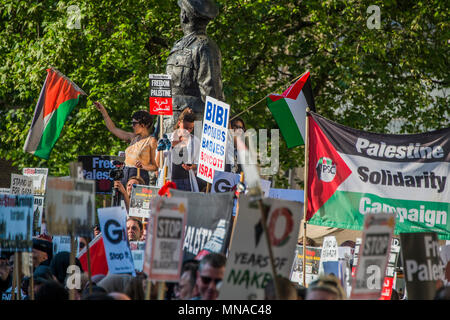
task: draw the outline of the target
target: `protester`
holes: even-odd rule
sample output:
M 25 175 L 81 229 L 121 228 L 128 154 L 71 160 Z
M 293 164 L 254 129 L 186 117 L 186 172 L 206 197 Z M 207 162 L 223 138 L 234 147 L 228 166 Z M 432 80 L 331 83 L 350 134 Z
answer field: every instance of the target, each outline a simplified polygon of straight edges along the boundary
M 0 295 L 1 295 L 8 290 L 7 289 L 11 287 L 12 283 L 13 269 L 9 259 L 13 254 L 14 253 L 10 253 L 2 252 L 0 256 Z
M 141 237 L 139 241 L 146 241 L 146 239 L 148 228 L 148 218 L 145 218 L 143 222 L 142 221 L 143 227 L 143 229 Z
M 114 181 L 114 188 L 117 188 L 122 195 L 122 196 L 124 200 L 127 212 L 129 211 L 132 189 L 133 185 L 145 185 L 145 181 L 140 177 L 136 176 L 131 176 L 127 182 L 126 187 L 126 189 L 120 181 Z
M 339 279 L 333 275 L 322 275 L 316 280 L 310 283 L 307 290 L 306 300 L 345 300 L 346 296 L 345 292 L 340 283 Z
M 230 129 L 231 127 L 229 138 L 227 142 L 226 151 L 226 158 L 225 171 L 235 173 L 241 173 L 243 170 L 241 166 L 238 162 L 237 143 L 237 137 L 244 134 L 246 130 L 244 121 L 239 117 L 230 121 Z
M 289 279 L 279 276 L 277 276 L 277 280 L 279 285 L 280 292 L 279 293 L 280 295 L 278 300 L 298 300 L 297 290 L 295 286 Z M 265 300 L 277 300 L 275 283 L 273 278 L 269 280 L 264 289 L 265 296 Z
M 45 283 L 50 280 L 57 281 L 56 277 L 52 274 L 50 267 L 43 265 L 41 265 L 36 268 L 33 274 L 33 282 L 34 280 L 33 287 L 34 294 L 36 297 L 37 292 L 41 286 Z M 31 296 L 31 284 L 32 283 L 28 282 L 28 295 Z
M 162 170 L 161 161 L 161 157 L 167 158 L 164 161 L 168 168 L 167 180 L 174 182 L 178 190 L 192 191 L 196 187 L 191 184 L 189 173 L 191 169 L 194 174 L 193 178 L 198 185 L 198 182 L 195 176 L 195 172 L 197 168 L 198 159 L 200 147 L 200 140 L 192 134 L 194 127 L 195 115 L 191 108 L 185 108 L 180 114 L 176 125 L 173 132 L 168 134 L 166 139 L 161 139 L 158 143 L 158 149 L 156 155 L 156 163 Z
M 184 262 L 181 270 L 181 274 L 180 279 L 178 283 L 175 287 L 175 298 L 178 300 L 188 300 L 199 295 L 198 291 L 198 287 L 196 285 L 196 279 L 199 263 L 198 261 L 194 260 L 189 260 Z
M 142 276 L 137 276 L 131 278 L 126 285 L 124 293 L 132 300 L 144 300 L 145 298 L 144 287 L 143 282 L 144 284 L 145 278 Z
M 52 242 L 47 240 L 48 239 L 41 235 L 42 236 L 34 237 L 33 240 L 32 253 L 33 269 L 37 268 L 40 265 L 50 265 L 51 259 L 52 261 L 53 247 Z
M 68 300 L 69 298 L 68 291 L 57 281 L 53 280 L 49 280 L 42 283 L 42 284 L 36 292 L 35 296 L 35 300 L 56 301 L 61 301 Z
M 121 181 L 124 186 L 132 176 L 139 176 L 143 178 L 145 185 L 154 184 L 156 179 L 156 173 L 157 167 L 155 161 L 155 153 L 157 144 L 157 140 L 152 135 L 152 131 L 153 117 L 146 111 L 138 111 L 133 114 L 131 124 L 133 128 L 133 132 L 128 132 L 116 127 L 114 123 L 109 116 L 104 106 L 99 102 L 94 102 L 95 107 L 99 110 L 103 117 L 108 130 L 121 140 L 129 142 L 129 146 L 125 151 L 125 162 L 124 175 Z M 139 175 L 138 173 L 138 167 L 140 170 Z
M 57 279 L 57 281 L 63 285 L 65 284 L 65 280 L 67 276 L 67 270 L 71 263 L 70 262 L 70 253 L 68 252 L 60 252 L 54 256 L 50 264 L 50 268 L 52 273 Z M 75 258 L 75 264 L 79 267 L 80 277 L 83 272 L 83 269 L 81 264 L 78 258 Z
M 219 289 L 225 273 L 226 258 L 224 255 L 217 253 L 210 253 L 205 256 L 201 259 L 197 273 L 196 282 L 198 289 L 198 295 L 191 300 L 217 300 L 219 293 Z
M 140 241 L 143 231 L 143 227 L 142 222 L 138 219 L 134 217 L 129 217 L 127 220 L 127 229 L 128 241 Z
M 305 300 L 306 298 L 306 293 L 307 289 L 303 286 L 297 283 L 295 283 L 295 285 L 297 292 L 297 300 Z
M 100 281 L 96 284 L 106 290 L 107 293 L 116 292 L 125 293 L 128 283 L 132 277 L 131 275 L 127 274 L 108 274 L 107 276 Z
M 91 294 L 87 294 L 83 295 L 81 300 L 95 300 L 93 301 L 102 300 L 116 300 L 105 291 L 102 292 L 94 292 Z

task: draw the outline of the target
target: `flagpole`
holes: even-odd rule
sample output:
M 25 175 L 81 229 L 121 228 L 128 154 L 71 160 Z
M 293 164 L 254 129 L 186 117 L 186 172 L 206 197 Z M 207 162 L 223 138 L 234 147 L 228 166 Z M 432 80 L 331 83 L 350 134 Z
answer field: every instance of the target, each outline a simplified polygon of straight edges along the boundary
M 303 242 L 303 260 L 302 264 L 303 274 L 303 286 L 306 287 L 306 246 L 307 238 L 306 234 L 307 230 L 307 220 L 308 186 L 308 178 L 309 156 L 309 119 L 308 114 L 310 110 L 308 106 L 306 109 L 305 138 L 305 156 L 304 179 L 304 219 Z

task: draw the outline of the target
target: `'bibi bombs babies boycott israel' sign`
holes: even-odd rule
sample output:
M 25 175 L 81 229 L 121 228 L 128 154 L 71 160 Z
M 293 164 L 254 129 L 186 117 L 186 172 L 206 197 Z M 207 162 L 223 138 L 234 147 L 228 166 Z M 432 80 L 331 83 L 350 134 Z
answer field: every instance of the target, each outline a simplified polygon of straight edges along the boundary
M 213 183 L 214 171 L 224 171 L 225 165 L 225 161 L 228 132 L 228 123 L 230 110 L 230 106 L 228 104 L 207 96 L 206 99 L 203 123 L 201 143 L 198 166 L 197 176 L 209 183 Z
M 220 300 L 259 300 L 264 299 L 264 288 L 272 277 L 272 271 L 270 263 L 268 248 L 262 225 L 260 208 L 256 202 L 250 202 L 249 197 L 242 194 L 239 199 L 240 212 L 236 222 L 236 226 L 231 248 L 227 260 L 226 270 L 219 296 Z M 278 275 L 289 278 L 296 248 L 300 222 L 303 216 L 303 203 L 267 198 L 263 200 L 264 205 L 269 207 L 267 219 L 268 230 L 272 248 L 275 270 Z

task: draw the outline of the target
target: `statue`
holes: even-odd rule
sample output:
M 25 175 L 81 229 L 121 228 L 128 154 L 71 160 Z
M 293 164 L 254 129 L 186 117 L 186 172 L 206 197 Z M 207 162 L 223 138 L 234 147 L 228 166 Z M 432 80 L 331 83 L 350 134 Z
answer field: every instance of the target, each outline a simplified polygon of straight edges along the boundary
M 180 22 L 185 36 L 181 39 L 176 41 L 167 59 L 166 73 L 172 76 L 173 116 L 164 116 L 164 132 L 172 132 L 175 124 L 180 113 L 184 108 L 189 107 L 193 109 L 198 120 L 202 120 L 206 96 L 210 96 L 219 100 L 224 101 L 224 97 L 222 89 L 221 70 L 221 54 L 217 44 L 206 35 L 207 24 L 218 15 L 218 10 L 213 0 L 178 0 L 178 4 L 181 10 L 180 15 Z

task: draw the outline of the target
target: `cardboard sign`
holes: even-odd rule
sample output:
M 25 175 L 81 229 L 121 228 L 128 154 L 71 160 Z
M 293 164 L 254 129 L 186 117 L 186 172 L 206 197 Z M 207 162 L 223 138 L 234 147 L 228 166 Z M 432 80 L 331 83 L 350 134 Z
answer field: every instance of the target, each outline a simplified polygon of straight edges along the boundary
M 33 200 L 33 195 L 18 195 L 2 194 L 0 197 L 0 246 L 2 251 L 12 252 L 21 251 L 31 251 L 32 245 Z
M 98 194 L 111 194 L 114 182 L 110 175 L 111 170 L 117 168 L 113 165 L 113 161 L 116 160 L 120 161 L 124 159 L 115 156 L 97 155 L 90 155 L 88 156 L 78 156 L 78 161 L 82 163 L 83 171 L 83 175 L 84 179 L 91 180 L 95 180 L 96 192 Z
M 32 231 L 33 235 L 37 235 L 41 233 L 42 220 L 44 209 L 44 197 L 35 195 L 34 197 L 33 212 L 33 229 Z
M 46 200 L 46 226 L 49 233 L 59 235 L 69 235 L 74 231 L 74 235 L 91 237 L 92 229 L 95 223 L 95 186 L 94 181 L 86 180 L 80 180 L 68 178 L 54 178 L 50 177 L 48 180 Z
M 52 237 L 53 252 L 53 256 L 60 252 L 71 252 L 71 237 L 69 236 L 58 236 L 56 235 Z
M 14 194 L 18 195 L 21 194 L 33 194 L 33 178 L 21 175 L 15 174 L 11 174 L 10 194 Z
M 393 231 L 395 226 L 395 216 L 392 214 L 378 213 L 376 214 L 366 214 L 364 222 L 364 230 L 356 272 L 356 276 L 353 280 L 351 295 L 351 299 L 358 299 L 362 300 L 371 299 L 379 299 L 380 297 L 386 271 L 387 262 L 389 257 Z
M 319 268 L 319 274 L 328 274 L 331 272 L 325 272 L 324 265 L 325 262 L 334 262 L 330 264 L 327 264 L 328 269 L 326 270 L 329 271 L 329 267 L 338 263 L 338 245 L 335 237 L 333 236 L 328 236 L 324 238 L 324 239 L 322 247 L 320 263 Z M 337 274 L 334 275 L 338 276 Z
M 218 298 L 224 300 L 245 300 L 264 299 L 264 288 L 272 277 L 272 271 L 269 256 L 268 246 L 261 222 L 261 212 L 256 202 L 251 202 L 249 196 L 243 195 L 239 197 L 239 205 L 240 211 L 237 219 L 231 248 L 228 256 L 225 274 Z M 303 207 L 301 203 L 275 199 L 265 198 L 262 204 L 268 208 L 267 221 L 268 231 L 272 249 L 275 269 L 278 275 L 289 278 L 292 266 L 299 230 L 300 222 L 303 216 Z
M 223 172 L 215 171 L 213 182 L 211 188 L 211 193 L 228 192 L 234 190 L 236 186 L 240 181 L 240 174 L 237 174 L 229 172 Z M 262 191 L 265 197 L 269 197 L 270 192 L 271 180 L 260 179 L 260 183 Z M 248 192 L 247 185 L 246 181 L 244 181 L 244 185 L 246 188 L 246 193 Z M 303 202 L 303 198 L 299 201 Z
M 397 238 L 392 238 L 391 248 L 387 267 L 385 277 L 381 294 L 380 300 L 391 300 L 392 291 L 396 275 L 395 269 L 396 267 L 400 251 L 400 240 Z
M 142 272 L 143 270 L 144 261 L 145 245 L 145 241 L 130 241 L 129 243 L 132 256 L 133 257 L 134 267 L 137 272 Z
M 109 273 L 115 274 L 130 273 L 135 274 L 134 264 L 127 237 L 126 226 L 126 211 L 124 211 L 119 207 L 109 207 L 107 208 L 102 208 L 98 209 L 98 217 L 103 237 L 103 241 L 108 265 Z
M 201 145 L 198 164 L 197 177 L 198 177 L 209 183 L 213 183 L 214 173 L 216 171 L 224 171 L 225 165 L 226 150 L 228 135 L 227 133 L 230 110 L 230 106 L 223 102 L 208 96 L 206 98 L 202 132 L 201 141 Z
M 433 300 L 436 293 L 436 281 L 444 279 L 443 268 L 439 255 L 439 244 L 437 234 L 433 232 L 428 232 L 424 233 L 401 233 L 400 238 L 403 260 L 404 274 L 406 285 L 408 300 Z
M 149 278 L 154 280 L 163 281 L 178 281 L 180 276 L 182 261 L 183 250 L 182 250 L 188 202 L 186 198 L 162 198 L 160 197 L 153 202 L 153 218 L 152 247 L 150 259 L 150 265 Z
M 163 74 L 149 74 L 150 84 L 150 96 L 149 100 L 150 110 L 150 114 L 155 115 L 173 115 L 172 97 L 171 82 L 171 75 Z
M 316 247 L 312 247 L 306 246 L 306 278 L 305 280 L 307 285 L 319 277 L 319 270 L 320 260 L 322 248 Z M 303 246 L 297 245 L 292 269 L 290 277 L 290 281 L 297 282 L 301 285 L 303 285 Z
M 33 193 L 34 195 L 43 196 L 45 195 L 46 186 L 48 173 L 48 168 L 24 168 L 22 172 L 23 175 L 32 177 L 33 181 Z
M 130 205 L 128 215 L 132 216 L 144 218 L 149 218 L 151 211 L 151 200 L 153 197 L 158 195 L 159 188 L 155 187 L 152 187 L 144 185 L 133 185 L 131 194 Z

